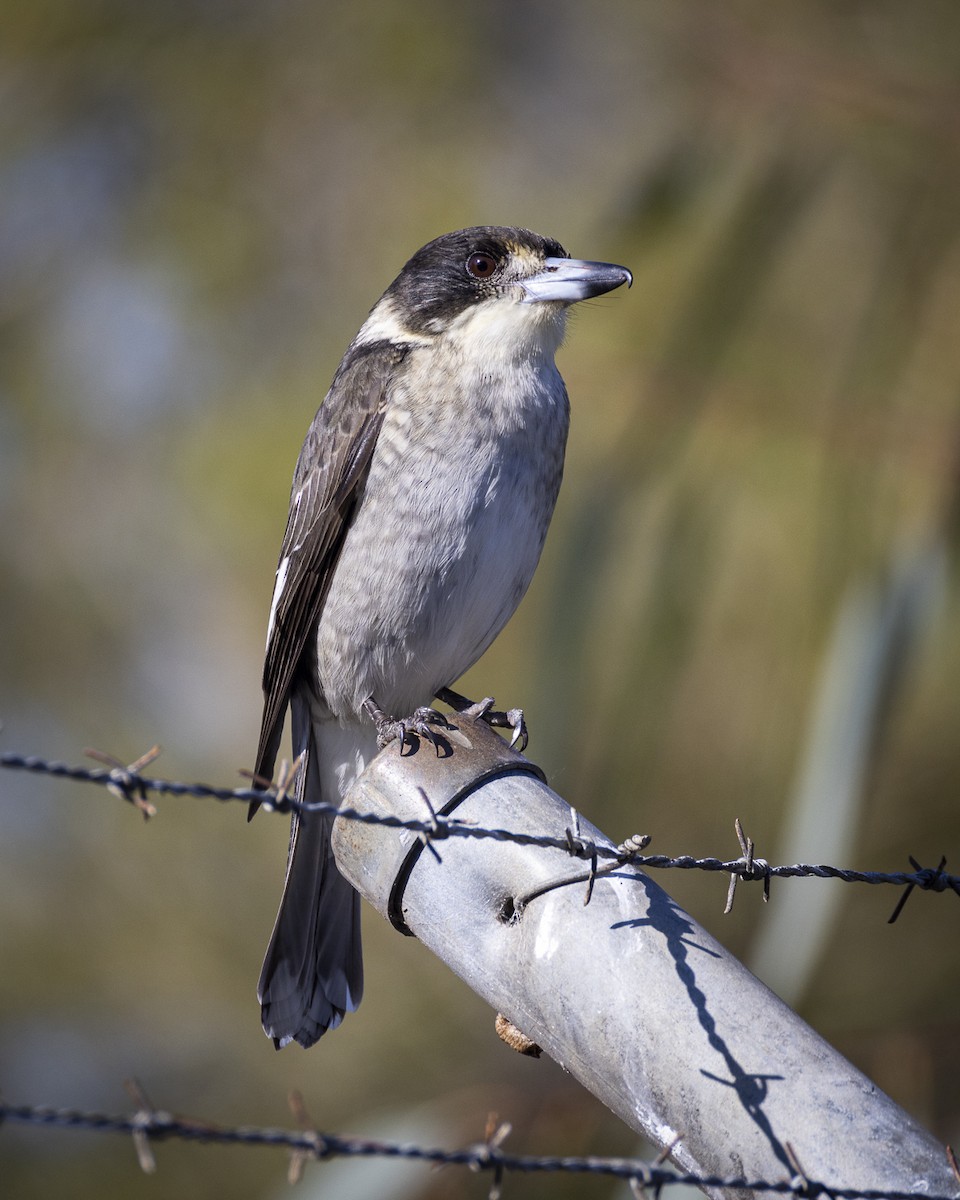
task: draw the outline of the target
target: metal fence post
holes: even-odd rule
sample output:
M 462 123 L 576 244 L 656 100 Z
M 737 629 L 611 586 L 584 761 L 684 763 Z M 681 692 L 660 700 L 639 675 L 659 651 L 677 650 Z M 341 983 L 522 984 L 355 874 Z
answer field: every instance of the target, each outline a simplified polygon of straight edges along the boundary
M 596 877 L 586 906 L 585 863 L 562 850 L 456 837 L 433 842 L 441 861 L 410 831 L 338 818 L 333 843 L 341 869 L 384 916 L 425 943 L 473 988 L 632 1127 L 663 1148 L 681 1136 L 672 1156 L 683 1170 L 753 1180 L 794 1178 L 800 1163 L 808 1178 L 838 1188 L 960 1195 L 943 1147 L 811 1029 L 638 869 L 626 865 Z M 539 778 L 539 771 L 485 726 L 454 716 L 458 731 L 449 735 L 450 755 L 439 758 L 428 744 L 401 756 L 395 743 L 370 764 L 345 800 L 348 805 L 374 814 L 423 819 L 433 810 L 487 827 L 562 837 L 571 824 L 571 808 Z M 581 882 L 553 888 L 521 905 L 516 900 L 551 882 L 578 876 Z M 581 836 L 609 847 L 609 839 L 584 821 Z

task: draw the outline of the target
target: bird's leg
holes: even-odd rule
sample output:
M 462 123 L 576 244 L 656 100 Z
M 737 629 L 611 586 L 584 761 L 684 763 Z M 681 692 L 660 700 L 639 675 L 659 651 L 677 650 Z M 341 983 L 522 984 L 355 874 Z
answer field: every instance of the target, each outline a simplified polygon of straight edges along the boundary
M 447 704 L 457 712 L 472 719 L 482 719 L 492 727 L 512 730 L 511 747 L 517 746 L 520 753 L 524 753 L 529 741 L 528 732 L 522 709 L 518 708 L 503 711 L 493 710 L 494 701 L 493 697 L 488 697 L 478 702 L 474 702 L 449 688 L 440 688 L 436 694 L 438 699 Z
M 372 696 L 361 705 L 376 727 L 378 744 L 381 749 L 394 740 L 400 740 L 402 753 L 404 745 L 418 736 L 426 739 L 440 754 L 440 748 L 434 726 L 443 729 L 451 728 L 445 717 L 433 708 L 427 706 L 421 707 L 408 717 L 400 719 L 394 718 L 385 713 Z

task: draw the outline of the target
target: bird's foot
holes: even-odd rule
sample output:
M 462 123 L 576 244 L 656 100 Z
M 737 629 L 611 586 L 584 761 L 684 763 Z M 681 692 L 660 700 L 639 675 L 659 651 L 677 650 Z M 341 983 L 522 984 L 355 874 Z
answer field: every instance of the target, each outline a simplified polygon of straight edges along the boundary
M 441 749 L 441 745 L 434 727 L 441 729 L 451 729 L 450 724 L 442 714 L 428 706 L 421 707 L 408 717 L 397 719 L 386 714 L 372 697 L 364 702 L 363 707 L 372 720 L 376 728 L 378 745 L 381 749 L 394 740 L 400 740 L 402 754 L 404 746 L 409 743 L 413 748 L 417 738 L 423 738 L 431 744 L 439 754 Z
M 529 740 L 527 727 L 522 709 L 518 708 L 502 711 L 494 710 L 493 706 L 495 702 L 491 696 L 478 702 L 474 702 L 449 688 L 442 688 L 436 693 L 438 698 L 462 715 L 475 719 L 482 719 L 492 727 L 513 730 L 509 745 L 518 749 L 521 754 L 525 751 Z

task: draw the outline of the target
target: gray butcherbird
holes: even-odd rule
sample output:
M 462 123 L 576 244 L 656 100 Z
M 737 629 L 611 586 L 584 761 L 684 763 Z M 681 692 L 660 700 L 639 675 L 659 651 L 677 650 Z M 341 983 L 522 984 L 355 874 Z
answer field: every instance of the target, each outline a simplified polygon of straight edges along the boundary
M 288 704 L 291 710 L 293 751 L 305 755 L 298 781 L 298 800 L 338 802 L 380 745 L 443 720 L 424 705 L 463 674 L 484 652 L 513 613 L 533 578 L 561 481 L 569 414 L 566 389 L 554 361 L 571 304 L 633 282 L 625 267 L 571 259 L 557 242 L 518 228 L 476 227 L 440 236 L 412 257 L 370 313 L 339 365 L 333 383 L 309 429 L 297 464 L 270 614 L 263 680 L 265 701 L 255 774 L 271 779 Z M 359 896 L 338 871 L 330 846 L 331 816 L 305 813 L 293 817 L 285 886 L 259 985 L 263 1027 L 278 1047 L 295 1040 L 307 1048 L 360 1004 L 362 989 Z

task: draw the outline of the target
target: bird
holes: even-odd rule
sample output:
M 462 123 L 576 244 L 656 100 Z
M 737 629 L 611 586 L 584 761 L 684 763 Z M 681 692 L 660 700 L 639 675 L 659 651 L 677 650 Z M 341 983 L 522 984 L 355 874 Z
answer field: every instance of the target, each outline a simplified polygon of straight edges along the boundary
M 572 259 L 557 241 L 520 228 L 481 225 L 437 236 L 412 256 L 372 309 L 345 353 L 307 434 L 296 465 L 270 610 L 263 676 L 264 707 L 254 778 L 272 781 L 288 708 L 294 757 L 300 764 L 294 795 L 299 804 L 338 803 L 383 744 L 426 736 L 445 721 L 429 704 L 478 660 L 515 611 L 535 572 L 560 486 L 569 424 L 568 393 L 554 361 L 572 304 L 633 283 L 630 270 L 615 264 Z M 359 895 L 339 872 L 331 848 L 332 815 L 294 807 L 284 888 L 258 987 L 263 1029 L 278 1048 L 295 1041 L 306 1049 L 359 1005 L 363 988 Z

